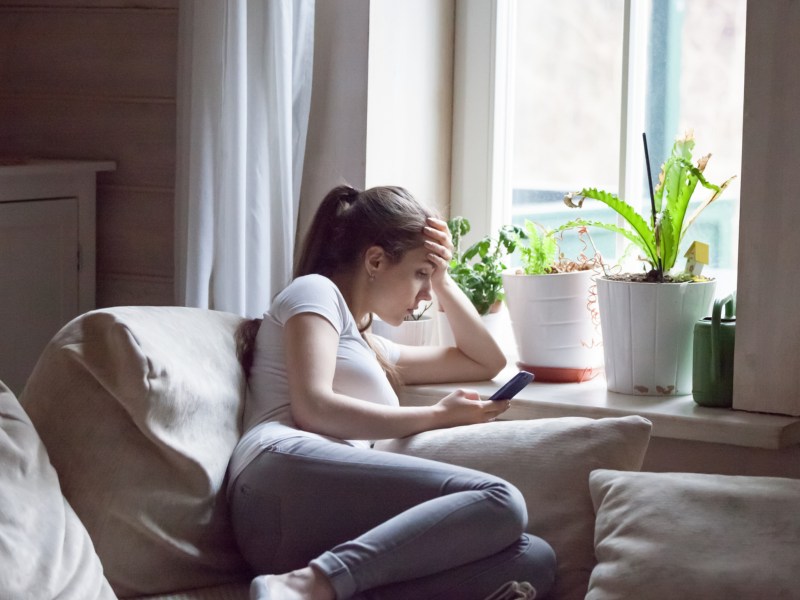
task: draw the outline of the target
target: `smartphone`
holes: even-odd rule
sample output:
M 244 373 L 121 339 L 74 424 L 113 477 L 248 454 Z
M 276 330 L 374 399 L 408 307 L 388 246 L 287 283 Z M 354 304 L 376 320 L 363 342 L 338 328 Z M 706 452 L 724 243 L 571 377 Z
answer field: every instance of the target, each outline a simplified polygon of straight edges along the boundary
M 512 398 L 531 382 L 534 378 L 533 374 L 526 371 L 520 371 L 490 397 L 489 400 L 507 400 Z

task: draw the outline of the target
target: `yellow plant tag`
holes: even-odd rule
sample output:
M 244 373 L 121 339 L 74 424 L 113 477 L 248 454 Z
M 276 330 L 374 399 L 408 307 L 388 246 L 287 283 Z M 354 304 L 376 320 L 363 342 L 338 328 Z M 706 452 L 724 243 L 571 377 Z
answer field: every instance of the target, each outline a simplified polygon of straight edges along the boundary
M 708 244 L 698 241 L 694 241 L 690 246 L 684 256 L 687 258 L 685 272 L 697 276 L 701 274 L 703 266 L 704 265 L 709 263 L 710 248 Z

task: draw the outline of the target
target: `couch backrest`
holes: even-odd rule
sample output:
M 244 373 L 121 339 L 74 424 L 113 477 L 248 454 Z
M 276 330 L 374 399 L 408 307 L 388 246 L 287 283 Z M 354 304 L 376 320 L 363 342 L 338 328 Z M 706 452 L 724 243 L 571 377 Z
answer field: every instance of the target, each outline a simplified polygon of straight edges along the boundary
M 47 448 L 65 496 L 88 530 L 114 591 L 121 596 L 153 594 L 212 585 L 247 577 L 247 569 L 233 542 L 225 501 L 224 478 L 229 457 L 240 436 L 245 380 L 235 355 L 233 333 L 241 319 L 236 315 L 200 309 L 171 307 L 122 307 L 89 312 L 66 325 L 46 347 L 20 399 Z

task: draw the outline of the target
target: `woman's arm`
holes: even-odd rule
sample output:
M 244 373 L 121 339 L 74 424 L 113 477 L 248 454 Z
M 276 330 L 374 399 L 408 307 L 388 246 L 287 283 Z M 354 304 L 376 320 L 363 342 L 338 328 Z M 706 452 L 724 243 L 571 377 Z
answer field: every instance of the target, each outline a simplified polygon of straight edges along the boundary
M 458 390 L 435 405 L 426 407 L 403 407 L 380 405 L 333 392 L 333 380 L 339 336 L 329 321 L 315 313 L 301 313 L 290 318 L 285 325 L 286 362 L 292 414 L 296 424 L 302 429 L 345 439 L 380 439 L 402 437 L 427 430 L 466 424 L 486 422 L 496 417 L 508 408 L 508 402 L 481 401 L 475 392 Z
M 506 359 L 500 347 L 485 327 L 473 305 L 447 272 L 453 249 L 451 238 L 445 222 L 437 219 L 430 219 L 425 232 L 428 237 L 426 244 L 430 252 L 428 257 L 436 266 L 431 279 L 432 288 L 441 309 L 445 312 L 456 343 L 454 348 L 423 346 L 418 347 L 402 346 L 397 365 L 404 382 L 410 384 L 456 381 L 473 381 L 493 378 L 506 366 Z

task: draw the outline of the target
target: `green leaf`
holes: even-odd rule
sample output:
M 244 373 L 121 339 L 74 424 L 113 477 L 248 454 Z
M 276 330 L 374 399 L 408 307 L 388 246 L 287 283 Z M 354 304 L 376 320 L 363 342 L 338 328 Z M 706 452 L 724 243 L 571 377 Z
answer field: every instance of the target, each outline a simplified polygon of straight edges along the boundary
M 602 222 L 583 219 L 575 219 L 564 224 L 552 231 L 555 233 L 581 227 L 594 227 L 606 230 L 621 235 L 644 251 L 648 261 L 655 266 L 656 264 L 655 246 L 646 244 L 642 238 L 630 230 L 611 224 Z
M 474 243 L 462 253 L 459 248 L 463 237 L 470 229 L 468 220 L 462 217 L 456 217 L 447 222 L 456 250 L 450 262 L 449 268 L 451 277 L 462 290 L 480 314 L 486 314 L 495 303 L 504 298 L 502 286 L 502 272 L 507 268 L 503 259 L 515 249 L 518 235 L 522 232 L 520 228 L 513 226 L 504 226 L 498 232 L 496 239 L 486 236 Z
M 633 228 L 633 237 L 625 235 L 644 250 L 649 260 L 653 261 L 653 266 L 657 266 L 654 235 L 654 231 L 650 227 L 646 221 L 639 215 L 631 205 L 612 194 L 592 188 L 586 188 L 579 193 L 582 196 L 600 201 L 619 214 Z
M 524 223 L 524 231 L 520 234 L 518 246 L 521 263 L 525 274 L 529 275 L 546 273 L 556 261 L 558 248 L 555 238 L 551 235 L 541 226 L 531 221 L 526 219 Z
M 583 189 L 577 197 L 595 199 L 607 205 L 624 219 L 632 229 L 623 229 L 611 224 L 581 220 L 571 222 L 563 226 L 559 230 L 581 226 L 598 227 L 621 234 L 641 248 L 654 269 L 665 271 L 674 266 L 680 244 L 689 227 L 704 209 L 720 195 L 732 178 L 720 186 L 710 183 L 702 174 L 710 155 L 701 158 L 697 166 L 692 164 L 692 150 L 695 144 L 693 136 L 689 134 L 674 142 L 671 154 L 664 163 L 659 174 L 659 180 L 653 194 L 656 211 L 654 216 L 649 209 L 647 219 L 638 214 L 632 207 L 614 195 L 591 188 Z M 711 198 L 699 206 L 684 225 L 688 207 L 698 183 L 714 192 Z M 568 206 L 583 207 L 582 198 L 577 205 L 571 201 L 572 193 L 564 198 Z
M 717 188 L 713 195 L 698 206 L 698 207 L 692 214 L 684 226 L 681 235 L 681 240 L 686 232 L 705 208 L 718 198 L 736 176 L 732 176 Z

